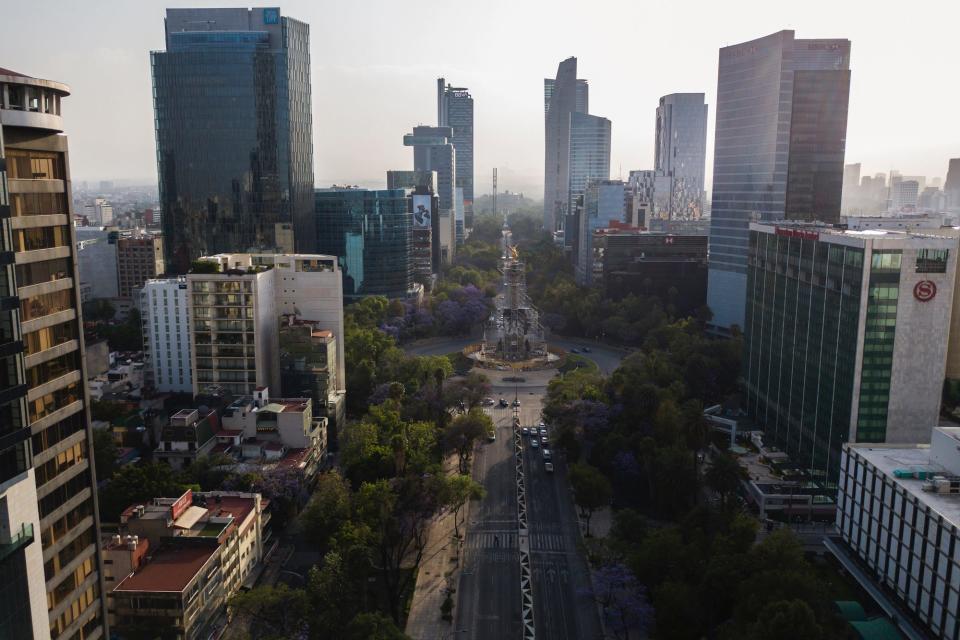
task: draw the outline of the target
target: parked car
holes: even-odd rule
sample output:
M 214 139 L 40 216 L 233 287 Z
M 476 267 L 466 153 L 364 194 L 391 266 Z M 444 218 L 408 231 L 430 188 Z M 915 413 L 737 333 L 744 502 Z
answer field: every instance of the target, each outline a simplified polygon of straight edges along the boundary
M 545 462 L 544 464 L 544 468 L 547 473 L 553 473 L 554 469 L 553 464 L 550 462 Z

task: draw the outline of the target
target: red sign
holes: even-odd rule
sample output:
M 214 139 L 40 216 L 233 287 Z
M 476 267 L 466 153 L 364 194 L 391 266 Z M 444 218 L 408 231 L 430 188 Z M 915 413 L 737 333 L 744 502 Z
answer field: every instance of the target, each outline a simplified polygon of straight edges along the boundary
M 171 515 L 173 520 L 177 520 L 192 504 L 192 490 L 188 489 L 185 493 L 176 500 L 171 506 Z
M 780 227 L 775 227 L 775 234 L 781 236 L 792 237 L 811 240 L 819 240 L 819 233 L 815 231 L 809 231 L 801 229 Z
M 937 292 L 937 288 L 934 282 L 928 280 L 924 280 L 917 283 L 914 288 L 913 292 L 916 299 L 921 302 L 927 302 L 933 299 Z

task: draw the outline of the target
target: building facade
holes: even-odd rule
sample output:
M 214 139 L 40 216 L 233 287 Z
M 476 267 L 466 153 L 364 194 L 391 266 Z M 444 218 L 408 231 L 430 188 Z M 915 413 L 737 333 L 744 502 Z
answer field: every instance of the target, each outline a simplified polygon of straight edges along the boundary
M 281 15 L 279 8 L 225 8 L 221 9 L 167 9 L 165 24 L 166 50 L 151 53 L 160 197 L 167 269 L 176 274 L 184 274 L 198 256 L 234 251 L 312 251 L 315 234 L 312 206 L 313 168 L 309 25 Z
M 575 279 L 580 286 L 591 286 L 594 282 L 595 257 L 594 252 L 594 232 L 600 229 L 606 229 L 614 224 L 626 223 L 626 206 L 630 201 L 629 184 L 619 180 L 598 179 L 589 181 L 583 195 L 583 204 L 579 218 L 579 228 L 576 238 L 578 243 L 575 266 Z
M 4 578 L 0 593 L 0 637 L 96 640 L 107 636 L 98 537 L 99 526 L 88 400 L 85 383 L 83 333 L 79 305 L 79 282 L 71 206 L 71 187 L 67 140 L 63 133 L 61 106 L 70 89 L 61 83 L 27 77 L 5 69 L 0 71 L 0 169 L 0 216 L 4 243 L 13 240 L 6 259 L 0 259 L 0 360 L 4 360 L 0 382 L 0 541 L 5 549 L 0 565 Z
M 607 118 L 574 112 L 570 117 L 569 176 L 569 189 L 567 211 L 571 211 L 577 198 L 585 192 L 588 183 L 592 180 L 608 180 L 610 176 L 611 124 Z
M 704 93 L 676 93 L 661 97 L 656 112 L 655 145 L 655 172 L 670 179 L 668 212 L 669 219 L 699 219 L 703 213 L 707 120 L 708 108 L 704 101 Z
M 317 245 L 322 253 L 337 257 L 343 281 L 343 296 L 348 302 L 372 295 L 381 295 L 391 298 L 405 298 L 413 285 L 412 235 L 413 219 L 405 192 L 401 189 L 375 190 L 336 187 L 316 190 L 315 197 L 318 237 Z
M 842 443 L 910 443 L 922 441 L 938 419 L 945 370 L 956 269 L 957 238 L 944 235 L 921 235 L 879 230 L 853 231 L 803 224 L 776 226 L 751 224 L 744 352 L 747 411 L 763 430 L 765 441 L 777 446 L 818 480 L 834 484 L 839 472 Z
M 914 628 L 914 638 L 919 630 L 927 636 L 957 640 L 960 636 L 960 506 L 958 501 L 960 465 L 957 455 L 960 433 L 957 428 L 935 427 L 922 443 L 909 445 L 882 445 L 850 444 L 844 446 L 840 474 L 836 523 L 841 543 L 837 552 L 854 560 L 868 586 L 878 588 L 898 606 L 896 621 Z
M 140 311 L 144 344 L 145 385 L 160 392 L 193 393 L 191 330 L 189 310 L 189 289 L 185 276 L 177 278 L 148 280 L 140 292 Z
M 437 194 L 437 171 L 420 171 L 388 170 L 387 175 L 387 189 L 404 189 L 408 197 L 413 218 L 411 234 L 411 249 L 415 281 L 424 284 L 429 291 L 442 262 L 443 252 L 440 231 L 439 199 Z
M 850 42 L 846 40 L 796 40 L 793 31 L 783 31 L 752 41 L 720 49 L 719 63 L 711 218 L 708 302 L 714 315 L 713 323 L 717 328 L 743 327 L 750 223 L 789 220 L 818 220 L 829 223 L 837 222 L 840 211 L 850 77 Z
M 134 298 L 147 280 L 156 278 L 165 272 L 162 235 L 136 231 L 131 233 L 122 233 L 117 240 L 117 266 L 118 296 L 126 298 Z
M 281 325 L 279 340 L 280 344 L 281 394 L 285 397 L 308 397 L 312 399 L 314 416 L 327 418 L 328 440 L 331 449 L 337 450 L 338 440 L 338 430 L 345 425 L 345 381 L 338 376 L 337 357 L 340 341 L 331 331 L 321 328 L 320 324 L 290 317 Z
M 251 395 L 256 387 L 273 385 L 279 389 L 278 348 L 278 318 L 275 299 L 275 282 L 272 271 L 264 266 L 249 272 L 243 269 L 202 273 L 194 272 L 187 275 L 190 327 L 191 375 L 195 397 L 210 385 L 218 385 L 234 395 Z
M 80 281 L 89 287 L 89 300 L 119 298 L 119 286 L 117 262 L 119 232 L 115 229 L 100 227 L 76 227 L 78 269 Z
M 588 86 L 586 81 L 577 79 L 577 58 L 570 57 L 559 64 L 554 81 L 544 80 L 545 108 L 544 227 L 551 234 L 570 212 L 570 149 L 571 113 L 588 113 Z
M 405 134 L 403 140 L 404 146 L 412 147 L 414 152 L 414 170 L 422 172 L 433 171 L 437 172 L 437 193 L 439 197 L 441 209 L 453 214 L 455 207 L 457 180 L 457 166 L 456 151 L 453 141 L 453 128 L 449 126 L 430 127 L 426 126 L 413 127 L 413 134 Z
M 465 213 L 465 226 L 472 229 L 474 190 L 474 110 L 473 98 L 466 87 L 454 87 L 445 83 L 445 78 L 439 78 L 437 82 L 438 100 L 438 126 L 452 128 L 452 142 L 456 151 L 455 162 L 456 177 L 455 186 L 463 190 L 462 200 Z
M 946 203 L 949 210 L 954 211 L 960 211 L 960 158 L 951 158 L 949 161 L 948 169 L 943 189 L 946 197 Z

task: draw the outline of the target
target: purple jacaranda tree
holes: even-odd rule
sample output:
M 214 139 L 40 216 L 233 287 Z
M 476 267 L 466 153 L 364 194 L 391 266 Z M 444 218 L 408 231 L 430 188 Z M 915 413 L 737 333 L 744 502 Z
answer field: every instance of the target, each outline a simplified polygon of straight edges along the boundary
M 592 572 L 592 580 L 593 588 L 579 591 L 578 595 L 592 597 L 602 609 L 606 630 L 620 640 L 628 640 L 632 637 L 644 638 L 654 619 L 654 611 L 647 598 L 646 588 L 639 583 L 631 570 L 621 563 L 612 563 L 600 566 Z

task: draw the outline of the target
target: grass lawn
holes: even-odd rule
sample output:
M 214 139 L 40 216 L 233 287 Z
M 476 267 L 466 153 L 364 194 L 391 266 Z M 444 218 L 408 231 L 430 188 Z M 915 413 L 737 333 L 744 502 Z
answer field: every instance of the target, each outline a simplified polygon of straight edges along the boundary
M 599 369 L 598 365 L 593 361 L 583 356 L 575 354 L 567 354 L 565 362 L 559 368 L 560 373 L 566 373 L 578 369 L 583 368 L 587 371 L 598 371 Z

